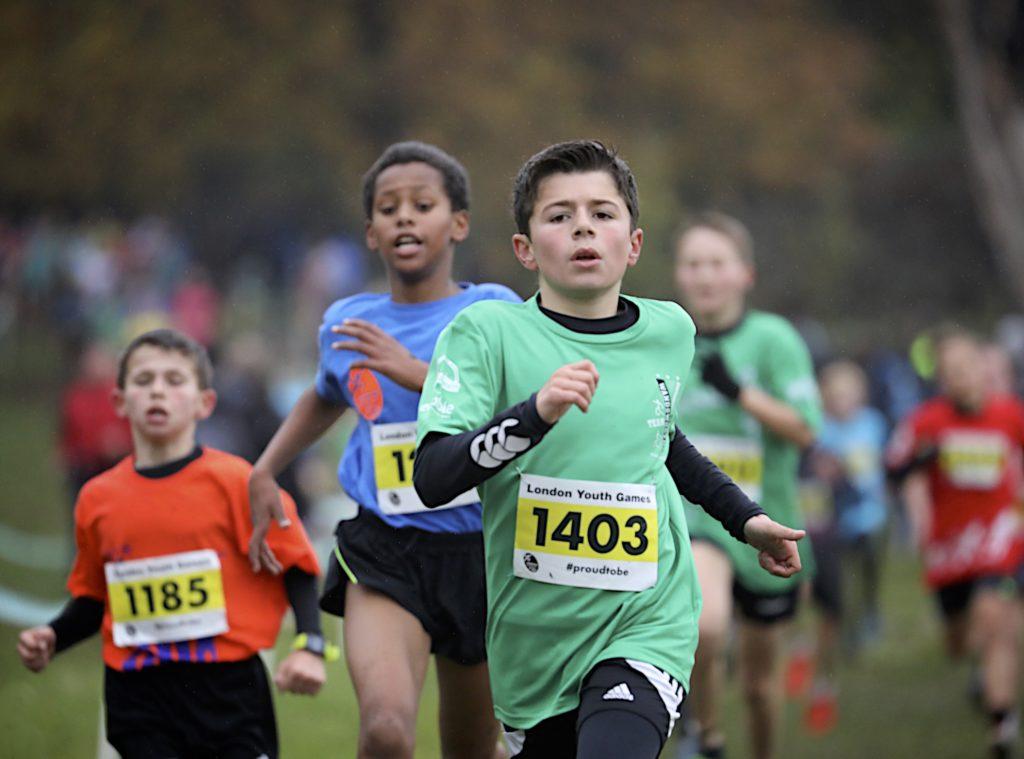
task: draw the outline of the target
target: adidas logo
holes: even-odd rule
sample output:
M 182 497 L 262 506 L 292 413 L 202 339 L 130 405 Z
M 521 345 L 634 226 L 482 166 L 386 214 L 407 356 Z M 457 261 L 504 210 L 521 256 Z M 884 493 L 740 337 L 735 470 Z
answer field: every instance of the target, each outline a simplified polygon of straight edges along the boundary
M 634 697 L 626 683 L 620 683 L 607 691 L 603 696 L 603 700 L 616 700 L 633 701 Z

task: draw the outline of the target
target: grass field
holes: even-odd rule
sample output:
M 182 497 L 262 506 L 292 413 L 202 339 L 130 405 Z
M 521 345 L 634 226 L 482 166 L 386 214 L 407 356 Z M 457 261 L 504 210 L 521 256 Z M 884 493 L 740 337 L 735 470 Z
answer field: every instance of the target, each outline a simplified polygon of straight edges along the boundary
M 799 704 L 787 705 L 782 754 L 786 759 L 908 758 L 955 759 L 983 756 L 984 722 L 966 705 L 964 669 L 950 666 L 941 655 L 937 623 L 929 600 L 922 591 L 914 561 L 894 556 L 889 562 L 884 595 L 885 633 L 882 643 L 841 674 L 841 712 L 839 728 L 827 737 L 812 740 L 801 730 Z M 22 669 L 14 651 L 17 629 L 0 624 L 0 757 L 90 757 L 95 756 L 101 676 L 98 642 L 92 640 L 60 656 L 44 674 L 35 676 Z M 37 362 L 40 382 L 10 375 L 15 357 L 5 350 L 0 376 L 0 523 L 34 533 L 52 535 L 66 531 L 69 512 L 52 458 L 55 365 Z M 277 699 L 283 755 L 297 757 L 353 757 L 357 723 L 354 695 L 342 663 L 331 666 L 329 683 L 320 696 L 312 700 L 289 696 Z M 29 570 L 0 559 L 0 586 L 57 602 L 63 598 L 63 573 L 56 570 Z M 428 681 L 420 716 L 417 757 L 439 757 L 436 729 L 436 691 L 432 676 Z M 746 756 L 742 715 L 734 689 L 729 695 L 727 728 L 733 757 Z M 286 628 L 281 642 L 291 636 Z

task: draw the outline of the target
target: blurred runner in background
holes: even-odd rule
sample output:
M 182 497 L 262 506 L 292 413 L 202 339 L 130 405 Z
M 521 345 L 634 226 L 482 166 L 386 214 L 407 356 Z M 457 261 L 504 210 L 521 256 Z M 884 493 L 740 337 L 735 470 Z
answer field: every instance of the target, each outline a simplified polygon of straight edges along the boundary
M 943 328 L 933 340 L 941 395 L 919 406 L 894 433 L 886 458 L 891 477 L 903 482 L 903 492 L 917 544 L 923 552 L 927 584 L 934 590 L 945 625 L 947 651 L 953 657 L 976 656 L 980 664 L 980 699 L 992 723 L 991 756 L 1009 756 L 1019 731 L 1018 702 L 1021 613 L 1021 562 L 1024 557 L 1024 541 L 1019 508 L 1024 440 L 1024 406 L 1015 398 L 990 392 L 982 346 L 975 336 L 959 328 Z

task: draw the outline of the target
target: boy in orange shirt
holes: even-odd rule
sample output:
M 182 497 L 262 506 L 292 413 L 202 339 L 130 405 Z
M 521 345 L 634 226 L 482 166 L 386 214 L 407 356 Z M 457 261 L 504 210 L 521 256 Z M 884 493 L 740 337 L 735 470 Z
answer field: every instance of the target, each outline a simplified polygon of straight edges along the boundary
M 236 456 L 195 445 L 196 424 L 211 415 L 217 398 L 211 387 L 212 369 L 204 348 L 174 330 L 154 330 L 132 340 L 121 359 L 114 401 L 119 415 L 130 421 L 134 453 L 83 486 L 75 510 L 77 556 L 67 585 L 73 599 L 51 623 L 22 631 L 17 647 L 24 665 L 36 673 L 45 668 L 55 654 L 101 630 L 105 668 L 104 694 L 108 740 L 124 758 L 159 756 L 277 757 L 278 745 L 271 693 L 258 650 L 274 645 L 286 607 L 293 607 L 299 634 L 296 649 L 280 664 L 275 679 L 280 690 L 315 695 L 325 680 L 316 586 L 318 562 L 287 495 L 281 494 L 294 526 L 272 532 L 269 539 L 286 572 L 281 576 L 252 573 L 246 556 L 251 529 L 247 486 L 251 465 Z

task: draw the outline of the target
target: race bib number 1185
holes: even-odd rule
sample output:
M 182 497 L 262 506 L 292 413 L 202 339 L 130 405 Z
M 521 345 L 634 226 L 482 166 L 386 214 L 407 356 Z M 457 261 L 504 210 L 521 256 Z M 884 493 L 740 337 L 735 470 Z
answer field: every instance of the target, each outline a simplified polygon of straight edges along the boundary
M 105 564 L 105 569 L 115 645 L 122 647 L 181 641 L 214 636 L 228 631 L 220 562 L 215 550 L 200 550 Z

